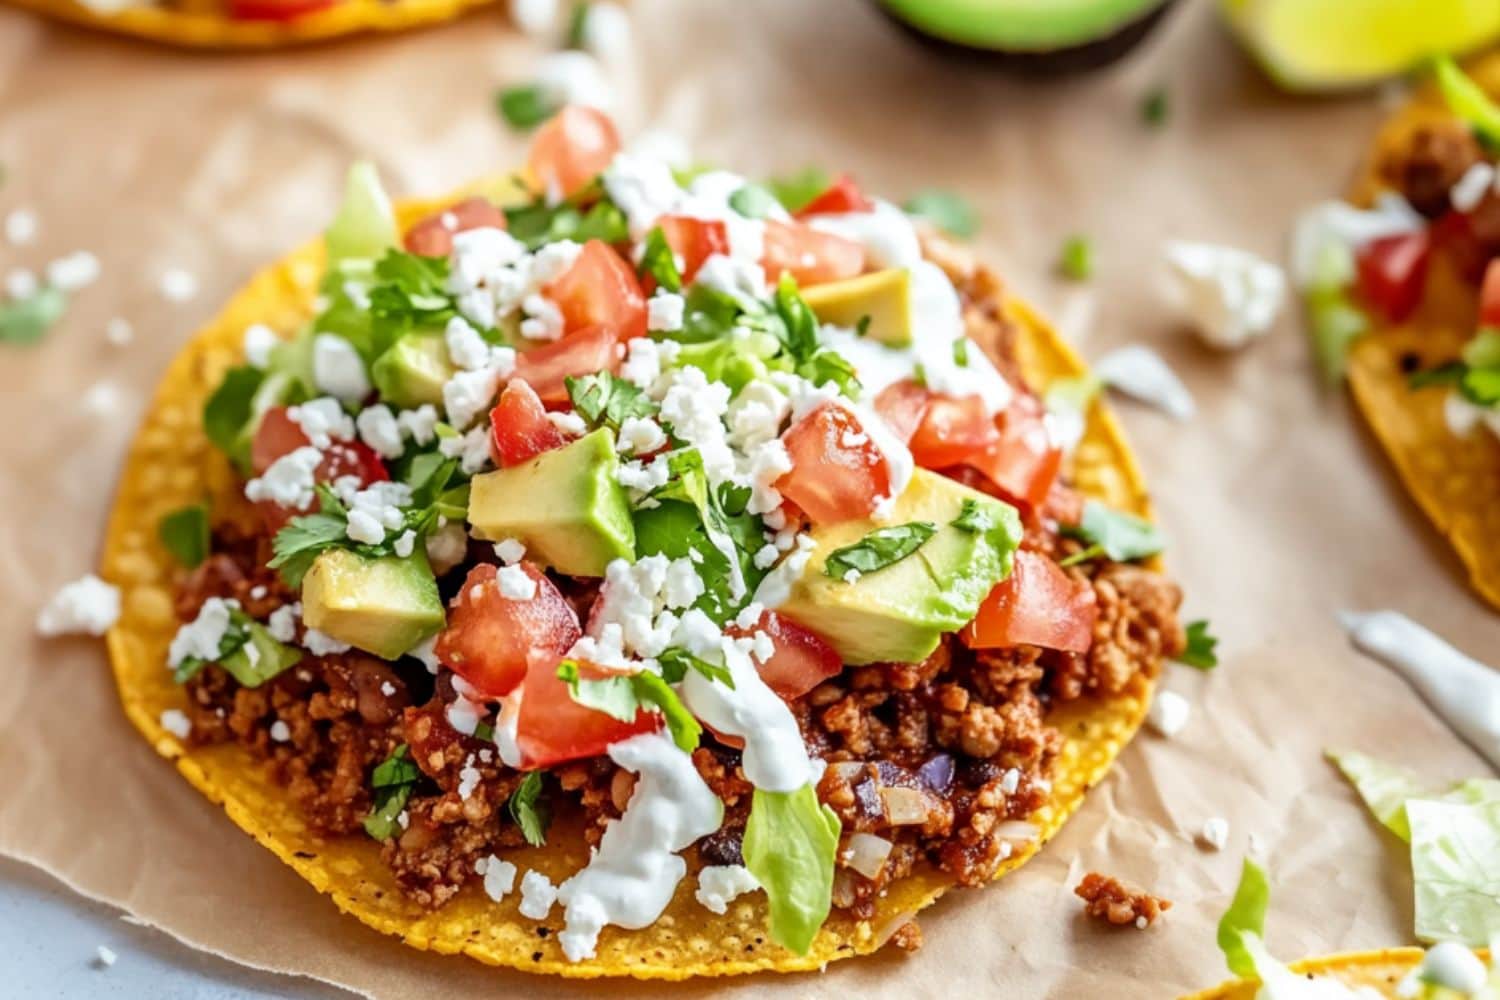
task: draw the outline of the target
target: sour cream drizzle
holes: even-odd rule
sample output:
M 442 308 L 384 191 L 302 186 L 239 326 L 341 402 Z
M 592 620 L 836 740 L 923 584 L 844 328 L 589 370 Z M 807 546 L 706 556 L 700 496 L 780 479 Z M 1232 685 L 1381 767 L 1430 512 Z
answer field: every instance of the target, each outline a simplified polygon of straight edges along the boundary
M 1500 769 L 1500 672 L 1466 656 L 1423 627 L 1398 612 L 1387 610 L 1364 613 L 1342 612 L 1339 617 L 1355 647 L 1400 673 L 1446 723 L 1494 766 Z
M 650 925 L 661 916 L 686 872 L 686 863 L 677 853 L 721 826 L 724 807 L 696 771 L 690 756 L 677 747 L 669 735 L 657 732 L 638 735 L 610 746 L 607 753 L 616 764 L 640 776 L 622 817 L 609 824 L 589 864 L 559 887 L 558 899 L 565 907 L 565 929 L 557 936 L 570 962 L 593 957 L 599 933 L 606 924 L 636 930 Z
M 792 792 L 820 776 L 808 754 L 795 719 L 787 705 L 761 678 L 749 655 L 726 643 L 725 664 L 734 683 L 733 689 L 694 671 L 689 670 L 680 687 L 683 699 L 694 714 L 717 732 L 742 738 L 745 743 L 741 762 L 746 778 L 758 789 L 774 792 Z

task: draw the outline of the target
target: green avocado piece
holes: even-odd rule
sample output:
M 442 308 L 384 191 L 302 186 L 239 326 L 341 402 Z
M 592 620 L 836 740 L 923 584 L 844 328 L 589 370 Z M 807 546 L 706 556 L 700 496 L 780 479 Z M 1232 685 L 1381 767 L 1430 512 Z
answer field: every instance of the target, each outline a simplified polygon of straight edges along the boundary
M 845 663 L 920 662 L 933 652 L 943 634 L 958 630 L 974 618 L 982 601 L 1011 570 L 1012 555 L 1023 533 L 1015 508 L 930 471 L 918 469 L 886 521 L 862 519 L 815 528 L 812 533 L 816 546 L 800 578 L 792 585 L 790 597 L 777 612 L 813 630 L 834 646 Z M 856 542 L 878 528 L 918 521 L 936 525 L 937 532 L 911 555 L 850 582 L 825 575 L 824 565 L 830 552 Z M 989 516 L 990 528 L 976 532 L 953 525 L 968 499 Z
M 600 428 L 565 446 L 543 453 L 522 464 L 475 476 L 471 481 L 468 515 L 473 537 L 494 542 L 514 537 L 525 545 L 530 558 L 563 573 L 576 576 L 603 577 L 606 566 L 615 558 L 635 558 L 635 535 L 628 497 L 617 479 L 618 461 L 613 434 L 608 428 Z
M 441 405 L 443 398 L 443 386 L 457 371 L 449 359 L 444 334 L 436 332 L 420 331 L 403 335 L 376 360 L 371 369 L 372 381 L 384 401 L 398 408 L 413 408 L 426 404 Z
M 820 322 L 855 329 L 867 320 L 864 336 L 895 348 L 909 346 L 913 340 L 910 298 L 910 271 L 906 268 L 894 268 L 813 286 L 800 293 Z
M 1024 71 L 1051 73 L 1094 68 L 1118 59 L 1149 34 L 1172 4 L 1174 0 L 877 0 L 884 11 L 904 26 L 936 41 L 997 56 L 1000 65 Z
M 392 661 L 443 628 L 445 621 L 444 607 L 424 551 L 420 546 L 406 558 L 392 556 L 368 557 L 343 548 L 328 549 L 317 556 L 302 582 L 303 622 L 333 638 Z
M 231 674 L 245 687 L 254 688 L 271 679 L 300 661 L 304 655 L 302 651 L 275 640 L 263 624 L 251 621 L 246 627 L 250 638 L 245 644 L 220 662 L 220 666 Z

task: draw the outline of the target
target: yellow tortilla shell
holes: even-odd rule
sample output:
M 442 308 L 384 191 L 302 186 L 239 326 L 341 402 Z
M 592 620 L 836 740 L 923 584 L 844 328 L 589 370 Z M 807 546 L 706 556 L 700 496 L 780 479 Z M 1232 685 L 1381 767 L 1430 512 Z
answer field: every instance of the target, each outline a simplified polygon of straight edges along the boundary
M 1408 320 L 1394 327 L 1373 317 L 1371 331 L 1357 340 L 1349 356 L 1348 379 L 1357 405 L 1414 500 L 1459 555 L 1478 594 L 1500 609 L 1500 437 L 1481 429 L 1463 437 L 1451 433 L 1442 414 L 1448 387 L 1410 388 L 1402 357 L 1415 356 L 1424 370 L 1455 359 L 1475 330 L 1478 289 L 1461 278 L 1443 254 L 1435 254 L 1421 305 Z M 1428 88 L 1383 127 L 1351 191 L 1351 201 L 1368 205 L 1383 188 L 1377 164 L 1420 126 L 1453 118 L 1435 89 Z M 1500 96 L 1500 56 L 1477 63 L 1469 72 L 1493 96 Z
M 685 879 L 664 916 L 644 931 L 605 928 L 594 960 L 570 964 L 556 942 L 560 911 L 545 923 L 547 934 L 517 911 L 519 892 L 496 904 L 472 884 L 437 912 L 425 910 L 403 897 L 375 842 L 359 835 L 325 840 L 309 829 L 287 792 L 240 745 L 189 746 L 161 727 L 162 711 L 184 706 L 186 696 L 165 667 L 166 649 L 177 626 L 172 609 L 173 562 L 158 540 L 156 527 L 163 514 L 210 497 L 216 520 L 243 515 L 247 508 L 228 462 L 205 438 L 200 421 L 201 406 L 229 367 L 240 362 L 242 331 L 256 321 L 289 335 L 310 318 L 324 255 L 319 239 L 258 274 L 170 365 L 132 445 L 108 528 L 101 574 L 123 590 L 123 615 L 107 637 L 115 676 L 127 715 L 154 748 L 236 823 L 354 917 L 419 949 L 465 954 L 485 963 L 576 977 L 623 975 L 654 979 L 816 969 L 830 961 L 876 950 L 911 915 L 935 901 L 952 883 L 938 871 L 920 871 L 891 886 L 874 921 L 830 918 L 806 955 L 795 955 L 769 942 L 763 894 L 740 897 L 722 917 L 708 912 L 693 899 L 695 878 Z M 1071 702 L 1048 717 L 1066 737 L 1049 804 L 1031 817 L 1042 838 L 1003 863 L 997 877 L 1023 864 L 1061 825 L 1104 774 L 1145 717 L 1152 685 L 1142 677 L 1128 693 L 1113 699 Z M 1120 508 L 1148 516 L 1149 505 L 1138 469 L 1113 416 L 1096 403 L 1077 454 L 1075 481 L 1082 489 Z M 1037 385 L 1085 372 L 1080 359 L 1025 306 L 1015 302 L 1012 315 L 1024 330 L 1020 347 L 1025 368 Z M 560 882 L 588 860 L 582 838 L 556 829 L 549 845 L 506 855 L 523 870 L 535 867 Z M 400 205 L 403 226 L 451 202 L 451 198 Z
M 1368 987 L 1377 990 L 1381 996 L 1397 1000 L 1396 986 L 1422 959 L 1424 952 L 1422 948 L 1404 947 L 1367 952 L 1345 953 L 1304 960 L 1290 965 L 1292 971 L 1335 979 L 1349 987 Z M 1224 983 L 1212 989 L 1193 994 L 1180 1000 L 1254 1000 L 1260 984 L 1253 980 L 1239 980 Z M 1482 950 L 1476 953 L 1488 961 L 1488 950 Z
M 274 48 L 327 40 L 363 32 L 393 32 L 446 21 L 496 0 L 338 0 L 333 6 L 284 21 L 234 19 L 215 9 L 170 9 L 147 3 L 104 15 L 72 0 L 4 0 L 11 5 L 86 27 L 189 48 L 225 50 Z

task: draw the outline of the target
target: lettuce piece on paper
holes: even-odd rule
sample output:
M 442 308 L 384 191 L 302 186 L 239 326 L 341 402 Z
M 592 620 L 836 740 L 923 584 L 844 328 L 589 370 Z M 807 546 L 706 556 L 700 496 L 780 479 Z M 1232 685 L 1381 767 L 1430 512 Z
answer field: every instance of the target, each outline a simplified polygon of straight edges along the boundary
M 1411 831 L 1411 854 L 1415 887 L 1416 936 L 1425 942 L 1451 940 L 1475 947 L 1486 945 L 1491 937 L 1500 934 L 1500 797 L 1492 797 L 1487 801 L 1453 801 L 1414 799 L 1405 804 Z

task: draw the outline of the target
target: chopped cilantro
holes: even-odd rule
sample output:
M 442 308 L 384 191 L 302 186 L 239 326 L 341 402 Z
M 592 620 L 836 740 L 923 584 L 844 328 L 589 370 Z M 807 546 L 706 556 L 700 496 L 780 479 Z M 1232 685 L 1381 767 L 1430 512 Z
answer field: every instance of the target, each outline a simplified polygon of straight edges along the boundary
M 249 457 L 247 444 L 241 433 L 248 425 L 254 410 L 255 397 L 265 378 L 264 372 L 249 365 L 242 365 L 230 369 L 205 404 L 202 415 L 202 424 L 206 435 L 213 444 L 232 459 L 242 472 L 249 472 Z
M 861 575 L 885 568 L 912 554 L 936 532 L 936 525 L 919 521 L 874 530 L 855 543 L 836 549 L 827 556 L 824 568 L 825 576 L 841 580 L 852 570 Z
M 731 690 L 735 688 L 734 681 L 727 667 L 710 663 L 680 647 L 669 647 L 657 657 L 664 678 L 670 683 L 678 683 L 685 677 L 688 670 L 692 669 L 709 679 L 723 684 Z
M 26 344 L 38 341 L 60 320 L 66 310 L 67 295 L 55 286 L 44 285 L 26 297 L 12 300 L 0 305 L 0 343 L 7 342 Z
M 327 486 L 321 484 L 316 488 L 322 509 L 315 513 L 295 517 L 277 533 L 273 540 L 273 557 L 267 564 L 269 568 L 277 569 L 289 587 L 300 588 L 302 580 L 316 558 L 322 551 L 347 541 L 347 513 L 337 498 Z
M 368 835 L 377 840 L 384 840 L 396 835 L 400 827 L 398 816 L 404 809 L 414 787 L 421 776 L 420 770 L 410 756 L 407 744 L 403 743 L 397 746 L 391 755 L 373 770 L 371 780 L 373 799 L 372 811 L 362 822 Z
M 1186 628 L 1187 645 L 1185 651 L 1176 658 L 1178 663 L 1204 670 L 1211 669 L 1219 665 L 1215 650 L 1219 640 L 1209 632 L 1209 623 L 1205 620 L 1198 620 L 1188 624 Z
M 1151 522 L 1131 514 L 1114 510 L 1096 500 L 1088 500 L 1085 505 L 1081 523 L 1076 526 L 1063 526 L 1063 532 L 1088 542 L 1088 547 L 1063 560 L 1060 565 L 1071 566 L 1103 555 L 1114 561 L 1121 562 L 1133 561 L 1157 554 L 1166 546 L 1159 530 Z
M 163 516 L 158 524 L 158 535 L 164 546 L 177 562 L 188 568 L 195 568 L 207 557 L 210 540 L 210 532 L 207 505 L 201 503 L 178 509 Z
M 579 704 L 604 713 L 622 722 L 632 722 L 640 711 L 656 711 L 663 716 L 675 743 L 687 753 L 697 747 L 703 729 L 662 676 L 645 670 L 631 674 L 609 676 L 596 680 L 582 678 L 577 661 L 565 660 L 558 667 L 557 676 L 568 685 L 570 697 Z
M 527 84 L 501 89 L 496 96 L 496 107 L 508 125 L 517 130 L 525 130 L 535 127 L 554 115 L 561 106 L 537 84 Z
M 579 50 L 584 49 L 587 35 L 587 24 L 591 11 L 591 4 L 587 2 L 576 2 L 570 11 L 567 29 L 565 36 L 565 48 Z
M 960 336 L 954 340 L 952 349 L 954 362 L 958 367 L 963 368 L 968 367 L 969 361 L 969 339 L 965 336 Z
M 245 613 L 236 609 L 230 611 L 228 623 L 220 641 L 216 657 L 212 659 L 206 659 L 195 656 L 184 657 L 175 668 L 173 679 L 175 683 L 184 683 L 198 673 L 211 662 L 222 662 L 247 644 L 251 639 L 251 628 L 254 623 Z
M 542 198 L 524 205 L 506 208 L 507 230 L 515 238 L 533 250 L 548 243 L 568 239 L 581 243 L 595 238 L 607 243 L 619 243 L 629 238 L 628 226 L 623 214 L 617 206 L 602 194 L 602 189 L 596 184 L 592 184 L 559 205 L 549 205 Z
M 1073 281 L 1087 281 L 1093 274 L 1093 254 L 1091 245 L 1087 238 L 1081 235 L 1072 235 L 1063 243 L 1058 262 L 1058 271 L 1064 277 Z
M 1140 104 L 1141 117 L 1144 123 L 1154 127 L 1163 125 L 1167 121 L 1169 112 L 1168 94 L 1165 87 L 1159 86 L 1146 93 Z
M 679 292 L 682 287 L 682 278 L 673 252 L 662 228 L 658 225 L 649 232 L 643 246 L 642 255 L 638 270 L 639 275 L 652 277 L 658 286 L 670 292 Z
M 972 237 L 978 229 L 977 215 L 971 205 L 963 197 L 951 192 L 933 189 L 921 192 L 909 198 L 903 207 L 910 214 L 927 220 L 940 229 L 958 238 L 965 239 Z
M 979 502 L 972 498 L 965 498 L 962 502 L 959 514 L 952 522 L 953 526 L 972 533 L 981 534 L 990 530 L 994 525 L 992 510 L 987 506 L 981 506 Z
M 533 846 L 543 846 L 546 841 L 546 834 L 551 818 L 550 806 L 546 800 L 540 797 L 543 789 L 543 771 L 532 771 L 527 773 L 508 801 L 508 812 L 528 843 Z
M 654 416 L 658 410 L 657 404 L 637 386 L 604 370 L 599 373 L 578 377 L 569 376 L 564 381 L 575 410 L 593 426 L 606 425 L 615 430 L 629 417 L 643 418 Z

